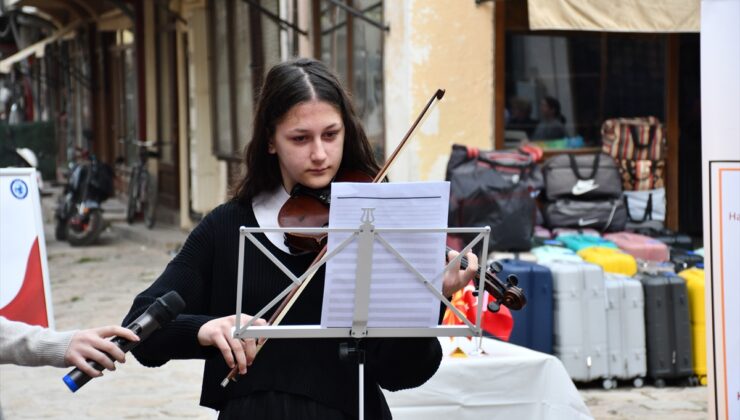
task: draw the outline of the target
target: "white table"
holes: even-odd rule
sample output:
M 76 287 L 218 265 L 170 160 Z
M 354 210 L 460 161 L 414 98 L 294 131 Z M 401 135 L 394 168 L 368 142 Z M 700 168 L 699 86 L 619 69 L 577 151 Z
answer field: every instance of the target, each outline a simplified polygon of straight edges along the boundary
M 478 420 L 495 418 L 521 420 L 530 419 L 592 419 L 590 413 L 560 361 L 552 356 L 507 343 L 485 338 L 483 342 L 484 355 L 455 358 L 448 356 L 457 345 L 469 354 L 476 348 L 476 343 L 465 338 L 455 338 L 454 344 L 449 338 L 440 338 L 445 356 L 436 374 L 426 383 L 419 388 L 394 392 L 384 392 L 395 420 L 428 420 L 432 419 L 457 420 Z

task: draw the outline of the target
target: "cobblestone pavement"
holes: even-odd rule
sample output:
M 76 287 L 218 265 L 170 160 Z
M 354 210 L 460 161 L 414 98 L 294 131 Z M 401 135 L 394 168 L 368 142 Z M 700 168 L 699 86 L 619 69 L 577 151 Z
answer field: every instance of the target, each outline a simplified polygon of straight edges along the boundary
M 61 379 L 68 370 L 48 367 L 32 368 L 0 365 L 0 401 L 5 419 L 67 418 L 76 419 L 137 419 L 141 418 L 214 419 L 217 413 L 198 405 L 202 365 L 202 361 L 173 361 L 160 368 L 150 369 L 142 366 L 129 354 L 126 363 L 94 380 L 73 394 L 66 388 Z M 131 227 L 116 223 L 103 234 L 100 245 L 83 248 L 74 248 L 54 240 L 50 208 L 53 198 L 45 197 L 44 202 L 46 241 L 56 327 L 61 330 L 92 327 L 120 323 L 135 295 L 149 285 L 165 266 L 185 236 L 179 231 L 159 227 L 150 232 L 139 225 Z M 661 389 L 647 386 L 639 389 L 627 388 L 605 391 L 598 388 L 581 389 L 581 395 L 596 419 L 706 419 L 707 407 L 707 387 L 669 387 Z

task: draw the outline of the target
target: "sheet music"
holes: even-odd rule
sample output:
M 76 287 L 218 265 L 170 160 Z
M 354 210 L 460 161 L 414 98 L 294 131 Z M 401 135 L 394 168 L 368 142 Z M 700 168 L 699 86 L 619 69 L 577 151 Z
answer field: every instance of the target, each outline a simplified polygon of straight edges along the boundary
M 338 183 L 332 185 L 329 228 L 357 228 L 361 225 L 362 208 L 374 208 L 375 228 L 446 228 L 448 223 L 449 191 L 449 182 L 417 182 L 413 183 Z M 440 305 L 438 300 L 427 288 L 399 259 L 376 240 L 373 245 L 373 252 L 368 327 L 426 327 L 438 325 Z M 354 308 L 354 295 L 358 244 L 356 240 L 327 263 L 321 322 L 322 327 L 351 327 Z M 446 236 L 445 232 L 433 233 L 384 233 L 380 235 L 394 248 L 417 270 L 441 290 L 442 278 L 434 278 L 444 269 Z M 331 232 L 328 239 L 328 252 L 332 252 L 350 234 Z

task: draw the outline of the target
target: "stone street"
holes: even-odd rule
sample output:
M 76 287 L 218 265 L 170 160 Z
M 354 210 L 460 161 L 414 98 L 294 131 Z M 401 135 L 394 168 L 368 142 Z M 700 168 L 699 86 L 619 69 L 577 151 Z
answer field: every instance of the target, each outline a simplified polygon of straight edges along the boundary
M 94 380 L 73 395 L 63 383 L 61 378 L 69 370 L 46 367 L 34 368 L 0 365 L 0 401 L 5 419 L 73 418 L 78 419 L 136 418 L 213 419 L 217 413 L 198 405 L 202 365 L 202 361 L 171 361 L 161 368 L 151 369 L 142 366 L 129 354 L 126 362 L 114 372 L 106 371 L 104 377 Z M 129 226 L 119 220 L 114 200 L 108 216 L 114 223 L 103 235 L 99 244 L 84 248 L 72 248 L 65 242 L 54 240 L 51 210 L 54 202 L 52 197 L 44 197 L 45 232 L 56 328 L 60 330 L 87 328 L 120 323 L 135 295 L 148 286 L 159 274 L 184 240 L 186 234 L 172 228 L 160 227 L 148 231 L 140 224 Z M 646 386 L 639 389 L 624 387 L 607 391 L 597 388 L 582 389 L 581 395 L 596 419 L 701 419 L 707 416 L 707 387 L 667 387 L 662 389 Z

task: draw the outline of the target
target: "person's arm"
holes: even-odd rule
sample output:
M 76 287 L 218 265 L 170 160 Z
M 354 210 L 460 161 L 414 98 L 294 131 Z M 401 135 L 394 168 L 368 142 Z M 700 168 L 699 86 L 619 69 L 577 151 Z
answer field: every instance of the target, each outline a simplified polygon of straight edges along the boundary
M 219 213 L 218 208 L 205 217 L 191 233 L 177 255 L 167 266 L 164 271 L 154 283 L 135 298 L 130 311 L 123 320 L 124 326 L 137 318 L 159 297 L 172 290 L 177 291 L 186 303 L 183 313 L 163 328 L 156 331 L 132 351 L 139 362 L 150 367 L 160 366 L 172 359 L 192 359 L 212 357 L 212 353 L 198 343 L 198 332 L 203 325 L 216 317 L 205 314 L 210 294 L 211 276 L 213 265 L 216 228 L 215 219 Z
M 76 331 L 58 332 L 45 328 L 20 322 L 8 320 L 7 318 L 0 316 L 0 364 L 13 364 L 25 366 L 42 366 L 46 365 L 58 367 L 66 367 L 65 354 L 72 338 Z
M 112 326 L 76 331 L 57 332 L 46 328 L 9 320 L 4 317 L 0 316 L 0 363 L 9 363 L 26 366 L 49 366 L 60 367 L 75 366 L 92 377 L 100 376 L 100 372 L 90 367 L 86 360 L 94 360 L 110 370 L 116 369 L 108 354 L 121 363 L 125 361 L 124 352 L 108 339 L 113 336 L 119 336 L 132 341 L 138 341 L 138 337 L 131 331 L 125 328 L 117 326 Z

